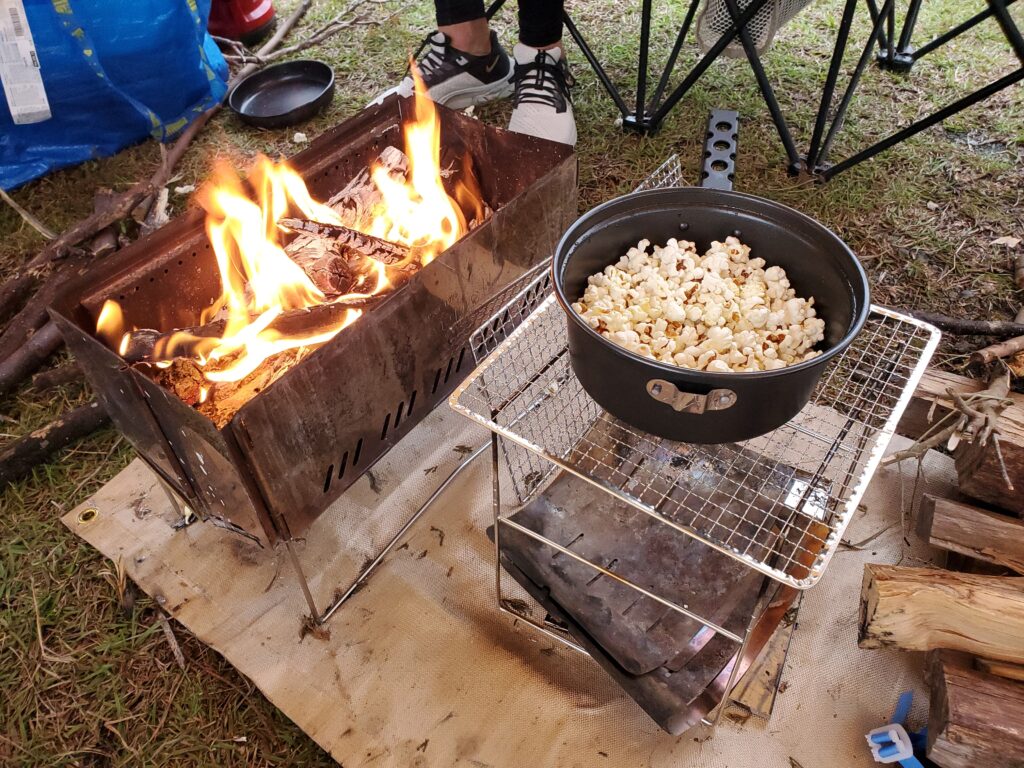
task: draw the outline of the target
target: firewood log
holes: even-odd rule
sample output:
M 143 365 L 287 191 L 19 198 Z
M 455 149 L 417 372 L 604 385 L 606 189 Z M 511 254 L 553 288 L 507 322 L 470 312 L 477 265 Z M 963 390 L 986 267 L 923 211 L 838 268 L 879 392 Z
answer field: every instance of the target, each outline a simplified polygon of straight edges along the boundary
M 972 668 L 969 657 L 941 650 L 930 656 L 928 676 L 931 687 L 927 747 L 927 757 L 941 768 L 1020 768 L 1024 763 L 1024 685 L 987 674 Z
M 929 495 L 924 495 L 917 523 L 917 532 L 933 546 L 1006 567 L 1024 575 L 1024 522 L 962 503 Z
M 981 576 L 934 569 L 866 564 L 861 596 L 859 644 L 861 648 L 893 647 L 921 651 L 942 648 L 965 651 L 989 658 L 1017 663 L 1024 662 L 1024 577 Z
M 984 446 L 974 443 L 961 442 L 955 452 L 960 488 L 964 494 L 1024 516 L 1024 395 L 1010 391 L 1007 397 L 1014 402 L 1000 414 L 998 421 L 1000 434 L 998 455 L 993 441 Z M 986 388 L 986 382 L 949 373 L 928 369 L 897 428 L 900 434 L 915 439 L 919 439 L 931 425 L 952 411 L 954 405 L 947 393 L 948 388 L 963 392 L 976 392 Z M 1007 487 L 999 459 L 1000 455 L 1014 489 Z
M 109 417 L 98 401 L 94 400 L 86 404 L 73 409 L 48 425 L 13 441 L 0 450 L 0 489 L 31 472 L 32 468 L 41 463 L 50 455 L 73 442 L 91 434 L 109 422 Z
M 384 301 L 390 294 L 382 294 L 337 301 L 308 308 L 282 312 L 269 327 L 287 335 L 310 333 L 338 322 L 350 309 L 369 310 Z M 122 356 L 128 363 L 135 363 L 168 358 L 168 345 L 173 336 L 183 333 L 199 338 L 213 337 L 218 338 L 224 334 L 225 320 L 216 320 L 204 325 L 166 331 L 159 331 L 152 329 L 140 329 L 131 332 L 129 344 Z M 179 344 L 175 349 L 175 356 L 187 356 L 191 354 L 189 344 Z
M 30 336 L 14 353 L 0 363 L 0 397 L 4 397 L 41 367 L 46 361 L 63 343 L 63 339 L 54 322 L 48 322 Z

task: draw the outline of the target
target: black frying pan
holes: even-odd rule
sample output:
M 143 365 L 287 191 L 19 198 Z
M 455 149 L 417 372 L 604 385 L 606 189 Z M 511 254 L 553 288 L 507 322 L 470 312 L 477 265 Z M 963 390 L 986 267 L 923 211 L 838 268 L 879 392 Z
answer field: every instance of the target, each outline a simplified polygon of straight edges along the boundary
M 828 228 L 792 208 L 755 196 L 731 192 L 732 162 L 735 156 L 736 112 L 716 112 L 711 118 L 705 164 L 705 187 L 648 190 L 616 198 L 586 213 L 566 232 L 556 249 L 552 267 L 556 295 L 568 318 L 568 344 L 572 368 L 584 388 L 602 407 L 625 422 L 660 437 L 694 443 L 721 443 L 745 440 L 775 429 L 794 417 L 808 401 L 827 364 L 849 346 L 864 325 L 869 311 L 869 291 L 866 274 L 852 251 Z M 774 371 L 743 373 L 709 373 L 661 363 L 627 351 L 591 329 L 570 305 L 582 296 L 589 276 L 599 272 L 644 238 L 661 245 L 673 237 L 694 241 L 702 253 L 713 240 L 720 240 L 733 233 L 769 264 L 783 267 L 798 296 L 814 297 L 816 310 L 826 325 L 821 356 Z
M 228 105 L 245 122 L 258 127 L 273 129 L 295 125 L 309 119 L 323 109 L 333 98 L 335 84 L 333 70 L 325 63 L 314 60 L 293 60 L 269 66 L 250 75 L 237 84 L 228 96 Z

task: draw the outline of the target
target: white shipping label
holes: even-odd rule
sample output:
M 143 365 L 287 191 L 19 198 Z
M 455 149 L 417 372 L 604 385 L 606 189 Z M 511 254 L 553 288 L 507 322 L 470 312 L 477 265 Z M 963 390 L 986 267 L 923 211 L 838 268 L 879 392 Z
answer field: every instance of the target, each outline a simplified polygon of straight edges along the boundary
M 44 121 L 52 117 L 40 71 L 39 61 L 24 7 L 23 0 L 0 0 L 0 81 L 15 124 L 26 124 Z

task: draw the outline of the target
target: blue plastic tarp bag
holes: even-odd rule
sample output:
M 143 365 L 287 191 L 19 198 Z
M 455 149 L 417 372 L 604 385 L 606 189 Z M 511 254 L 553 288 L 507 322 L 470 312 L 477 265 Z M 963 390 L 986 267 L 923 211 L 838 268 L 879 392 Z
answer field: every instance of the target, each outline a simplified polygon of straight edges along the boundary
M 205 28 L 211 0 L 0 0 L 0 77 L 4 98 L 0 99 L 0 188 L 10 189 L 58 168 L 111 154 L 150 135 L 165 142 L 181 132 L 191 120 L 220 101 L 226 92 L 227 65 Z

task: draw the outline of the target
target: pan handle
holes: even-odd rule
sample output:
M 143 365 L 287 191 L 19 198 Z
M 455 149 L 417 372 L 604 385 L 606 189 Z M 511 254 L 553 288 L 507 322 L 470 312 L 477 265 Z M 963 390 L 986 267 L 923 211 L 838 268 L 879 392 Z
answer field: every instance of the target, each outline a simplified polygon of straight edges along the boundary
M 680 390 L 674 383 L 661 379 L 652 379 L 647 384 L 647 392 L 653 399 L 671 406 L 675 411 L 688 413 L 701 414 L 707 411 L 725 410 L 735 404 L 738 398 L 734 391 L 727 389 L 714 389 L 705 394 L 691 393 Z
M 738 140 L 738 112 L 733 110 L 713 110 L 710 114 L 700 177 L 700 187 L 732 191 Z

